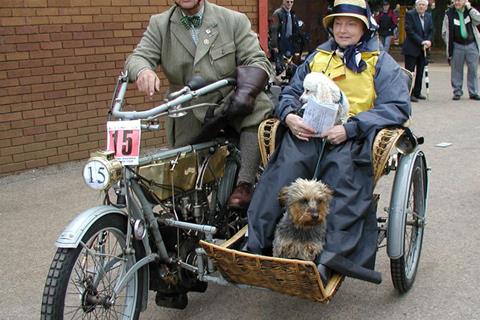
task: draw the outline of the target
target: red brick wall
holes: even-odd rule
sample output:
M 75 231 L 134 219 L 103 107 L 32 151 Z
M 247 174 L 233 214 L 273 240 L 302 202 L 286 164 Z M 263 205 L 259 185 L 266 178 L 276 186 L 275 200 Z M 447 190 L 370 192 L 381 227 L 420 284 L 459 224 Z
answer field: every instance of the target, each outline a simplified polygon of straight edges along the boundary
M 123 67 L 125 59 L 137 44 L 152 14 L 166 10 L 173 1 L 161 0 L 0 0 L 0 175 L 89 157 L 90 152 L 105 146 L 105 122 L 116 79 Z M 246 13 L 251 20 L 254 29 L 257 25 L 257 0 L 218 0 L 213 2 Z M 127 104 L 138 110 L 159 104 L 166 87 L 162 87 L 160 94 L 153 100 L 144 97 L 131 85 L 127 94 Z M 144 146 L 159 146 L 165 144 L 164 132 L 144 133 Z M 166 79 L 161 75 L 162 84 L 166 85 Z

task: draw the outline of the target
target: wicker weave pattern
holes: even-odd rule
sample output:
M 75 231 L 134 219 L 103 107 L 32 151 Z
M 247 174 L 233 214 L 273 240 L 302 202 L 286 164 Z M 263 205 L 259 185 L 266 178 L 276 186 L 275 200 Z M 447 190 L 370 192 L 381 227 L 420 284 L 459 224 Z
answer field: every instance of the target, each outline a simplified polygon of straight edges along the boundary
M 374 176 L 374 183 L 376 184 L 385 171 L 386 165 L 389 157 L 397 141 L 401 136 L 404 132 L 404 129 L 398 128 L 390 129 L 386 128 L 388 129 L 383 129 L 376 135 L 372 150 L 372 160 Z
M 276 136 L 277 130 L 280 124 L 279 120 L 275 118 L 270 118 L 261 122 L 259 126 L 258 133 L 258 138 L 261 158 L 262 164 L 265 167 L 271 155 L 274 152 L 276 143 Z
M 322 303 L 326 303 L 333 297 L 344 278 L 343 276 L 335 275 L 327 286 L 327 288 L 324 287 L 314 263 L 309 261 L 286 259 L 257 255 L 242 252 L 222 247 L 202 241 L 200 241 L 201 246 L 205 249 L 209 257 L 213 259 L 217 268 L 226 279 L 233 283 L 244 284 L 271 289 L 274 291 L 311 300 Z

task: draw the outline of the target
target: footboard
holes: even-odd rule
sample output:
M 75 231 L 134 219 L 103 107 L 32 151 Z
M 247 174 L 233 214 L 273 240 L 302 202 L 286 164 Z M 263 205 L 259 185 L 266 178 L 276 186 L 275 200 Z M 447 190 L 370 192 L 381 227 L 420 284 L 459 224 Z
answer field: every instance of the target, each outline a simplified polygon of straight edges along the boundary
M 233 243 L 242 238 L 246 231 L 246 226 L 241 231 L 230 240 L 220 246 L 210 243 L 204 241 L 200 241 L 200 245 L 204 248 L 208 255 L 214 262 L 217 268 L 224 278 L 233 283 L 242 284 L 258 287 L 266 288 L 276 292 L 308 299 L 322 303 L 326 303 L 332 298 L 343 281 L 344 277 L 338 274 L 334 274 L 325 288 L 321 280 L 315 264 L 309 261 L 279 258 L 252 254 L 236 250 L 229 248 Z

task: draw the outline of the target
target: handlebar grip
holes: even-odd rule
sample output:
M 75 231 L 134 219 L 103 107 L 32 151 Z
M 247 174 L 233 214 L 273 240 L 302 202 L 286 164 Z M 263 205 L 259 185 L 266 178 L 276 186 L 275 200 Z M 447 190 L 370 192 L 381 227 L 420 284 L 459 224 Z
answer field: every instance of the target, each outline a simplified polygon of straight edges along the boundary
M 224 79 L 227 80 L 229 85 L 235 86 L 237 83 L 235 78 L 228 78 Z

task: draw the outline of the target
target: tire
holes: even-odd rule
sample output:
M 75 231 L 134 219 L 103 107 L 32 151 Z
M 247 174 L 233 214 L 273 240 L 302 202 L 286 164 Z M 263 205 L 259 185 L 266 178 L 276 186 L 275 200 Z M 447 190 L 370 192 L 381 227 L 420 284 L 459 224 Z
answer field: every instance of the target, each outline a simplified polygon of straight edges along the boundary
M 391 274 L 394 287 L 401 293 L 406 293 L 413 285 L 417 271 L 421 253 L 424 232 L 426 208 L 427 194 L 427 173 L 426 166 L 423 154 L 419 153 L 416 157 L 414 163 L 413 168 L 410 175 L 408 187 L 408 199 L 404 209 L 406 216 L 404 220 L 403 226 L 398 226 L 404 229 L 403 242 L 403 255 L 396 259 L 390 259 Z
M 124 259 L 115 259 L 123 253 L 126 245 L 126 237 L 127 219 L 119 215 L 106 215 L 94 223 L 87 231 L 77 248 L 59 248 L 54 257 L 49 270 L 43 294 L 41 310 L 41 319 L 50 320 L 81 318 L 96 319 L 138 319 L 141 307 L 141 298 L 143 287 L 143 268 L 141 268 L 119 293 L 112 305 L 109 301 L 113 290 L 121 275 L 140 258 L 143 247 L 134 243 L 135 255 L 129 255 Z M 96 269 L 103 264 L 102 270 Z M 102 276 L 99 271 L 106 272 Z M 89 247 L 89 252 L 85 249 Z

